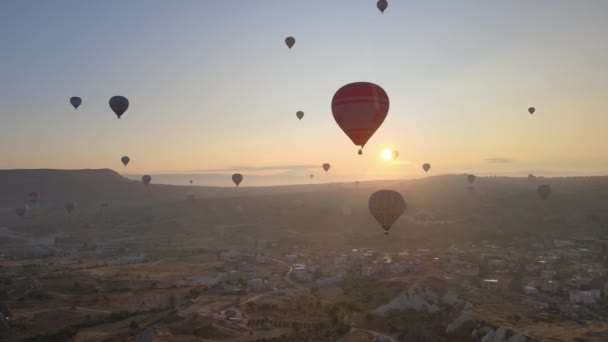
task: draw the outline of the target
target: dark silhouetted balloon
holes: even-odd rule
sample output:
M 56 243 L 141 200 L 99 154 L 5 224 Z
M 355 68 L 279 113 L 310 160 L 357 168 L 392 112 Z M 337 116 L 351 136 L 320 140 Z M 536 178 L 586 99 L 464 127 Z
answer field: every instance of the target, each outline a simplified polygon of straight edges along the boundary
M 431 166 L 430 164 L 426 163 L 422 165 L 422 167 L 425 172 L 428 172 L 430 170 Z
M 312 180 L 314 178 L 314 174 L 310 174 L 309 176 Z
M 69 200 L 65 202 L 64 207 L 68 214 L 71 214 L 72 212 L 75 208 L 75 202 Z
M 15 208 L 15 212 L 18 216 L 23 217 L 27 212 L 29 208 L 26 204 L 22 203 L 19 203 Z
M 300 121 L 304 116 L 304 112 L 300 111 L 299 110 L 296 114 L 297 117 Z
M 351 140 L 356 145 L 362 148 L 381 125 L 387 116 L 389 108 L 389 98 L 385 91 L 379 86 L 375 84 L 367 82 L 357 82 L 348 84 L 342 87 L 334 94 L 331 107 L 334 118 L 339 126 Z M 358 154 L 362 154 L 361 148 Z
M 147 185 L 151 182 L 151 178 L 152 179 L 150 175 L 145 175 L 143 176 L 142 177 L 142 182 L 146 185 Z
M 83 100 L 79 97 L 72 97 L 71 99 L 70 97 L 70 102 L 75 109 L 76 109 L 81 105 L 82 101 Z
M 322 166 L 323 169 L 327 172 L 330 168 L 330 164 L 328 163 L 324 163 Z
M 388 5 L 388 1 L 386 0 L 379 0 L 377 3 L 377 7 L 381 12 L 382 13 L 387 9 Z
M 368 204 L 369 206 L 369 210 L 384 230 L 384 234 L 388 234 L 391 227 L 406 210 L 406 202 L 401 194 L 392 190 L 378 190 L 370 196 Z
M 542 200 L 546 200 L 552 192 L 552 190 L 550 186 L 548 185 L 540 185 L 537 189 L 537 193 Z
M 128 166 L 126 165 L 130 162 L 130 158 L 128 156 L 124 156 L 121 158 L 121 162 L 125 165 L 123 166 Z
M 295 38 L 290 36 L 285 39 L 285 42 L 289 49 L 290 49 L 294 46 L 295 42 Z
M 192 184 L 193 184 L 193 180 L 190 180 L 189 183 Z
M 123 114 L 124 114 L 129 107 L 129 101 L 126 97 L 120 96 L 113 96 L 109 101 L 109 103 L 110 107 L 117 116 L 120 119 Z
M 530 107 L 528 110 L 530 114 L 534 114 L 535 110 L 535 108 L 534 107 Z
M 472 185 L 475 181 L 476 180 L 476 176 L 471 174 L 472 175 L 467 175 L 467 179 L 468 183 Z
M 28 197 L 31 203 L 36 204 L 40 198 L 40 193 L 36 192 L 33 192 L 29 193 Z
M 241 182 L 242 182 L 243 178 L 243 177 L 240 173 L 236 173 L 232 175 L 232 180 L 237 187 L 238 187 Z

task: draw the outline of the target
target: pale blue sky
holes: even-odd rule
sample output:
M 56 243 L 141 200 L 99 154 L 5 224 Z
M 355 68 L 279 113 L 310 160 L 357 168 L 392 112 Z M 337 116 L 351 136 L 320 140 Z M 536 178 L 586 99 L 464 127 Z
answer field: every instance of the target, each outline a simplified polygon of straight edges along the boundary
M 604 129 L 608 126 L 608 0 L 417 1 L 393 0 L 383 15 L 375 7 L 375 0 L 241 1 L 143 1 L 60 1 L 1 0 L 0 4 L 0 168 L 110 168 L 129 173 L 184 172 L 240 166 L 266 166 L 332 163 L 332 171 L 344 175 L 380 178 L 419 176 L 421 163 L 430 162 L 438 172 L 506 172 L 548 168 L 555 172 L 608 172 L 608 145 Z M 334 122 L 329 103 L 338 87 L 354 81 L 370 81 L 383 86 L 392 104 L 387 119 L 366 146 L 364 156 L 356 156 L 356 148 Z M 128 96 L 132 105 L 120 121 L 116 119 L 106 103 L 113 94 Z M 389 164 L 379 159 L 380 150 L 391 147 L 400 150 L 399 163 Z M 80 95 L 84 104 L 75 112 L 67 99 Z M 283 43 L 288 34 L 298 40 L 291 52 Z M 487 163 L 484 158 L 512 158 L 511 163 Z M 120 162 L 121 155 L 129 155 L 132 161 L 127 171 Z M 302 122 L 294 118 L 297 110 L 306 112 Z M 527 115 L 529 105 L 538 108 L 534 116 Z

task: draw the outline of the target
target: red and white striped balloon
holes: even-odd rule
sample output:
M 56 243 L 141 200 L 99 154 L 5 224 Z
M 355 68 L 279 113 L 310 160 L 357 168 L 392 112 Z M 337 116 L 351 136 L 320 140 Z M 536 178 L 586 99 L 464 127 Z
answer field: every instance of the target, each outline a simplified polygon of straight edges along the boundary
M 332 112 L 335 120 L 340 127 L 354 143 L 362 148 L 381 125 L 387 116 L 389 108 L 389 98 L 385 91 L 379 86 L 375 84 L 367 82 L 357 82 L 348 84 L 340 88 L 335 94 L 332 100 Z

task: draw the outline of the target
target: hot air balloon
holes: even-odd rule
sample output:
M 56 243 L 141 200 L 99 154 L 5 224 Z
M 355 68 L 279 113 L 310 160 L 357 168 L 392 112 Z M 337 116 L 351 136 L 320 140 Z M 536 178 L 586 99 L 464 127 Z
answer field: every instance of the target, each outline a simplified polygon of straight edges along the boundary
M 392 190 L 379 190 L 371 195 L 368 203 L 370 211 L 375 218 L 384 230 L 384 234 L 388 234 L 391 227 L 406 210 L 406 204 L 404 199 L 400 193 Z
M 294 46 L 295 42 L 295 38 L 290 36 L 285 39 L 285 42 L 289 49 L 290 49 Z
M 243 178 L 243 177 L 240 173 L 236 173 L 232 175 L 232 180 L 237 187 L 238 187 L 241 182 L 242 182 Z
M 15 208 L 15 212 L 18 216 L 23 217 L 27 212 L 29 208 L 25 203 L 19 203 Z
M 304 112 L 300 111 L 296 112 L 296 115 L 299 120 L 301 120 L 304 116 Z
M 535 108 L 534 107 L 530 107 L 528 110 L 530 114 L 534 114 L 535 110 Z
M 423 170 L 426 172 L 428 172 L 430 170 L 431 166 L 430 164 L 426 163 L 422 165 Z
M 193 184 L 193 180 L 190 180 L 189 183 L 192 184 Z
M 129 106 L 129 101 L 126 97 L 120 96 L 113 96 L 109 101 L 110 108 L 112 109 L 119 119 L 120 119 L 123 114 L 125 113 Z
M 467 175 L 467 179 L 468 183 L 472 185 L 475 181 L 476 180 L 476 176 L 471 174 L 472 175 Z
M 322 166 L 322 167 L 325 171 L 326 173 L 330 168 L 330 164 L 328 163 L 324 163 Z
M 70 100 L 70 102 L 75 109 L 76 109 L 81 105 L 82 101 L 80 97 L 71 97 Z
M 146 185 L 148 185 L 151 181 L 151 176 L 149 175 L 146 175 L 142 176 L 142 182 Z
M 121 162 L 125 165 L 123 166 L 128 166 L 126 165 L 130 162 L 130 158 L 128 156 L 124 156 L 121 158 Z
M 37 192 L 30 192 L 28 196 L 29 199 L 32 204 L 36 204 L 37 202 L 40 198 L 40 194 Z
M 537 189 L 537 193 L 542 200 L 546 200 L 548 198 L 552 191 L 550 186 L 548 185 L 540 185 Z
M 388 1 L 386 0 L 379 0 L 377 3 L 377 7 L 381 12 L 382 13 L 387 9 L 388 5 Z
M 397 159 L 399 155 L 399 152 L 397 150 L 393 150 L 392 153 L 392 159 L 393 161 Z
M 310 174 L 309 176 L 311 180 L 312 179 L 314 178 L 314 174 Z
M 367 82 L 358 82 L 348 84 L 340 88 L 333 96 L 331 108 L 335 120 L 340 127 L 353 142 L 354 144 L 363 148 L 366 143 L 380 126 L 385 119 L 389 109 L 389 99 L 385 91 L 379 86 L 375 84 Z M 363 151 L 359 148 L 359 155 Z
M 69 200 L 65 202 L 64 207 L 68 214 L 71 214 L 75 207 L 75 203 L 73 201 Z

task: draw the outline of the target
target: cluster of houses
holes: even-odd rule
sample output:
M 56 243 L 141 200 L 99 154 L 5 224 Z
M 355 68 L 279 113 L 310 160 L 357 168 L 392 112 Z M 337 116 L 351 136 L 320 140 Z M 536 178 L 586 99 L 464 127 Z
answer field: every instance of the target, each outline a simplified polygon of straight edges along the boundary
M 354 249 L 348 253 L 332 253 L 325 255 L 290 254 L 285 256 L 286 261 L 292 265 L 293 278 L 299 282 L 311 286 L 324 287 L 338 285 L 348 280 L 417 271 L 427 263 L 432 262 L 427 256 L 423 256 L 419 253 L 411 254 L 404 252 L 381 253 L 366 248 Z
M 499 292 L 520 289 L 537 309 L 545 311 L 553 307 L 565 316 L 578 318 L 596 311 L 600 311 L 602 301 L 608 299 L 608 270 L 606 262 L 602 259 L 601 250 L 591 239 L 584 241 L 554 240 L 548 246 L 545 242 L 542 246 L 533 245 L 528 249 L 513 247 L 500 247 L 485 243 L 481 246 L 473 246 L 465 251 L 451 246 L 445 253 L 442 261 L 444 271 L 452 277 L 469 277 L 477 280 L 481 289 L 491 292 Z

